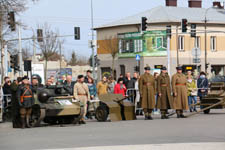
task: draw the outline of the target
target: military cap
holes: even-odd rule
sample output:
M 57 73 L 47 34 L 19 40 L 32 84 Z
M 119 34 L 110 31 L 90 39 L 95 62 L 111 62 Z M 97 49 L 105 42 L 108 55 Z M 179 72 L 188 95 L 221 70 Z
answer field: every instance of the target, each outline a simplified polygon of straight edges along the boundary
M 146 70 L 151 70 L 150 66 L 149 65 L 145 65 L 147 66 L 143 69 Z
M 34 75 L 33 74 L 32 79 L 38 79 L 38 76 Z
M 182 68 L 183 67 L 179 66 L 175 68 L 178 70 L 182 70 Z
M 29 80 L 28 76 L 25 76 L 21 79 L 24 80 L 26 79 Z
M 162 70 L 166 70 L 168 69 L 164 66 L 160 69 Z
M 76 78 L 80 79 L 84 77 L 83 75 L 78 75 L 78 77 Z

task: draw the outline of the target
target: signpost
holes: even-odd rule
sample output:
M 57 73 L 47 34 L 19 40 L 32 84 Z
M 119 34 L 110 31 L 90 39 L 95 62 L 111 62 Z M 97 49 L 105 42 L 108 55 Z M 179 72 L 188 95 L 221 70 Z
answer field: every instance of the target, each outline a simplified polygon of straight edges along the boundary
M 137 65 L 139 69 L 138 73 L 140 74 L 140 55 L 137 54 L 136 57 Z
M 193 59 L 193 63 L 197 64 L 196 65 L 196 69 L 198 73 L 198 63 L 202 62 L 201 61 L 199 57 L 201 56 L 201 50 L 198 48 L 193 48 L 192 51 L 192 55 L 194 58 Z

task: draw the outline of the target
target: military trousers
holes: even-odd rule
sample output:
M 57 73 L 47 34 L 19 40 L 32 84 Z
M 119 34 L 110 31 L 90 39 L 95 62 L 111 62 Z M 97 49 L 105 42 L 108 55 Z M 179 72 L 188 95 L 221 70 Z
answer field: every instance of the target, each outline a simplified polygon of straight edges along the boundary
M 87 100 L 88 102 L 87 96 L 79 96 L 79 101 L 83 104 L 84 112 L 82 119 L 84 119 L 87 113 Z
M 30 117 L 30 116 L 32 112 L 32 108 L 28 107 L 30 108 L 26 108 L 22 107 L 21 109 L 20 107 L 20 114 L 21 118 Z

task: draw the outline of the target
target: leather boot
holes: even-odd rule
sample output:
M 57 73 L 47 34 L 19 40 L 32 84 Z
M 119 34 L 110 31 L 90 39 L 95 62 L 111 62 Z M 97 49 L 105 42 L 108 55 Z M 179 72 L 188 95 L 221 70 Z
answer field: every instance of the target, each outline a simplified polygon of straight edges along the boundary
M 24 129 L 25 127 L 25 118 L 21 118 L 21 128 Z
M 180 114 L 180 118 L 185 118 L 187 117 L 182 114 Z
M 28 115 L 26 118 L 26 127 L 29 128 L 31 127 L 29 121 L 30 121 L 30 117 Z
M 153 119 L 150 114 L 148 117 L 148 120 L 153 120 Z

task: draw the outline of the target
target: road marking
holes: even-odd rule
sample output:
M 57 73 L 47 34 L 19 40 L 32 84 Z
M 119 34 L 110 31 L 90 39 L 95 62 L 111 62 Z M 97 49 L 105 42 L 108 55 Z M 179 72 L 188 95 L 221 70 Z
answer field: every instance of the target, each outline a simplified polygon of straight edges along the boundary
M 159 144 L 141 145 L 132 145 L 114 146 L 106 146 L 92 147 L 74 148 L 53 149 L 43 149 L 46 150 L 224 150 L 225 148 L 225 142 L 220 142 L 215 143 L 182 143 L 164 144 Z

